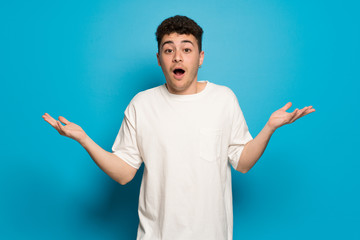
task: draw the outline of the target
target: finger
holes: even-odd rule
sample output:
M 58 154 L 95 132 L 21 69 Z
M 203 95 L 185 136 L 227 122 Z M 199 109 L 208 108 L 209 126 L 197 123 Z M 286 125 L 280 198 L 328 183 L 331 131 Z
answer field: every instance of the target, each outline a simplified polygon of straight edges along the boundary
M 45 120 L 45 118 L 49 120 L 53 123 L 55 121 L 57 121 L 55 119 L 51 117 L 48 113 L 46 113 L 42 116 Z
M 59 116 L 59 120 L 63 123 L 67 125 L 68 124 L 71 122 L 69 121 L 65 118 L 61 116 Z
M 281 109 L 285 111 L 289 109 L 292 105 L 291 101 L 290 103 L 289 101 L 288 103 L 284 105 Z
M 300 110 L 300 112 L 296 118 L 297 119 L 303 116 L 306 112 L 308 108 L 303 108 L 305 109 Z
M 310 113 L 315 111 L 315 109 L 312 109 L 312 106 L 307 106 L 309 107 L 305 107 L 297 112 L 290 120 L 289 123 L 295 122 L 298 119 Z
M 293 123 L 295 118 L 296 118 L 297 114 L 298 114 L 299 110 L 296 110 L 296 112 L 294 112 L 292 116 L 290 118 L 288 122 L 289 123 Z
M 49 115 L 50 114 L 45 113 L 42 117 L 44 117 L 42 118 L 52 126 L 56 128 L 57 124 L 56 125 L 56 120 Z
M 302 117 L 309 114 L 310 113 L 315 112 L 315 109 L 314 109 L 310 107 L 312 106 L 308 107 L 308 109 L 306 109 L 306 110 L 302 116 L 300 117 Z
M 316 110 L 312 107 L 314 106 L 309 106 L 307 110 L 307 112 L 314 112 Z
M 294 122 L 296 118 L 299 114 L 300 110 L 299 109 L 295 109 L 293 113 L 292 114 L 291 119 L 290 117 L 289 123 L 290 123 Z
M 308 107 L 304 107 L 306 108 L 306 112 L 313 112 L 315 109 L 314 110 L 313 106 L 306 106 Z
M 317 111 L 315 109 L 311 109 L 309 112 L 309 113 Z
M 61 135 L 65 135 L 64 128 L 64 126 L 59 122 L 61 121 L 56 121 L 58 128 L 58 130 Z
M 312 106 L 308 106 L 310 107 L 304 107 L 306 108 L 302 109 L 300 114 L 292 119 L 293 122 L 302 117 L 303 117 L 308 114 L 312 112 L 315 112 L 315 109 L 312 109 Z

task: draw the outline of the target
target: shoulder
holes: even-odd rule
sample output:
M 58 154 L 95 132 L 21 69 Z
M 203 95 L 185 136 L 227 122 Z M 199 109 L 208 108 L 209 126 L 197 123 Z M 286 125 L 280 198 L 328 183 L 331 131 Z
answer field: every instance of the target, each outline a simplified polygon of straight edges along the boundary
M 154 100 L 160 94 L 161 88 L 161 84 L 160 86 L 154 87 L 137 93 L 131 100 L 125 110 L 125 114 L 127 117 L 134 116 L 142 109 L 144 109 L 150 105 L 148 104 L 152 104 Z
M 154 87 L 140 92 L 135 95 L 132 99 L 130 103 L 132 105 L 136 105 L 149 102 L 150 101 L 159 95 L 161 90 L 162 85 L 159 86 L 155 87 Z
M 217 95 L 219 97 L 223 98 L 227 98 L 231 100 L 237 99 L 235 94 L 230 88 L 226 86 L 213 83 L 211 83 L 211 85 L 212 93 Z

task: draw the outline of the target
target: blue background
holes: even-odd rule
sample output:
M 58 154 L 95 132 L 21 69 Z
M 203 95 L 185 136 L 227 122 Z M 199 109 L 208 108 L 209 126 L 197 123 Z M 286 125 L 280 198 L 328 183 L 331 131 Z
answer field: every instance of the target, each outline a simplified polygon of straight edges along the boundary
M 57 118 L 59 114 L 80 125 L 92 139 L 109 152 L 123 119 L 123 111 L 136 92 L 165 83 L 156 59 L 157 46 L 154 33 L 160 21 L 177 14 L 186 15 L 194 19 L 204 29 L 203 48 L 205 52 L 205 61 L 199 73 L 199 80 L 206 80 L 230 87 L 237 95 L 251 133 L 255 138 L 273 112 L 290 101 L 294 103 L 289 111 L 311 105 L 315 107 L 315 112 L 277 130 L 272 137 L 264 154 L 257 164 L 245 175 L 233 170 L 234 218 L 234 239 L 360 239 L 359 115 L 359 75 L 360 33 L 359 3 L 355 1 L 284 0 L 226 1 L 80 1 L 9 1 L 1 3 L 0 12 L 1 110 L 0 239 L 135 239 L 138 222 L 137 209 L 139 189 L 144 166 L 140 168 L 133 181 L 124 186 L 118 184 L 101 171 L 77 142 L 60 135 L 40 117 L 46 112 Z

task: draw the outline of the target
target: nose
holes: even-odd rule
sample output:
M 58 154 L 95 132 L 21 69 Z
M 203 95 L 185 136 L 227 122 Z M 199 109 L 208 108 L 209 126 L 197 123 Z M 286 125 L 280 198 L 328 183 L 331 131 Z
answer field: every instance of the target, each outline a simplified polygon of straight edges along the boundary
M 173 57 L 173 62 L 178 63 L 178 62 L 182 62 L 183 61 L 180 51 L 175 51 L 174 58 Z

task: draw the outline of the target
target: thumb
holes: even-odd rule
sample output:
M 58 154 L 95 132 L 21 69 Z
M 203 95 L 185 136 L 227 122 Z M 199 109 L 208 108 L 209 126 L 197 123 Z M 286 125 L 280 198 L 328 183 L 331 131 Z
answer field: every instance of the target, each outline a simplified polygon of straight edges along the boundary
M 284 105 L 281 109 L 281 110 L 285 110 L 285 111 L 289 109 L 292 105 L 291 101 L 290 103 L 289 101 L 288 103 Z
M 69 124 L 71 122 L 69 121 L 65 118 L 61 116 L 59 116 L 59 120 L 63 123 L 65 124 Z

